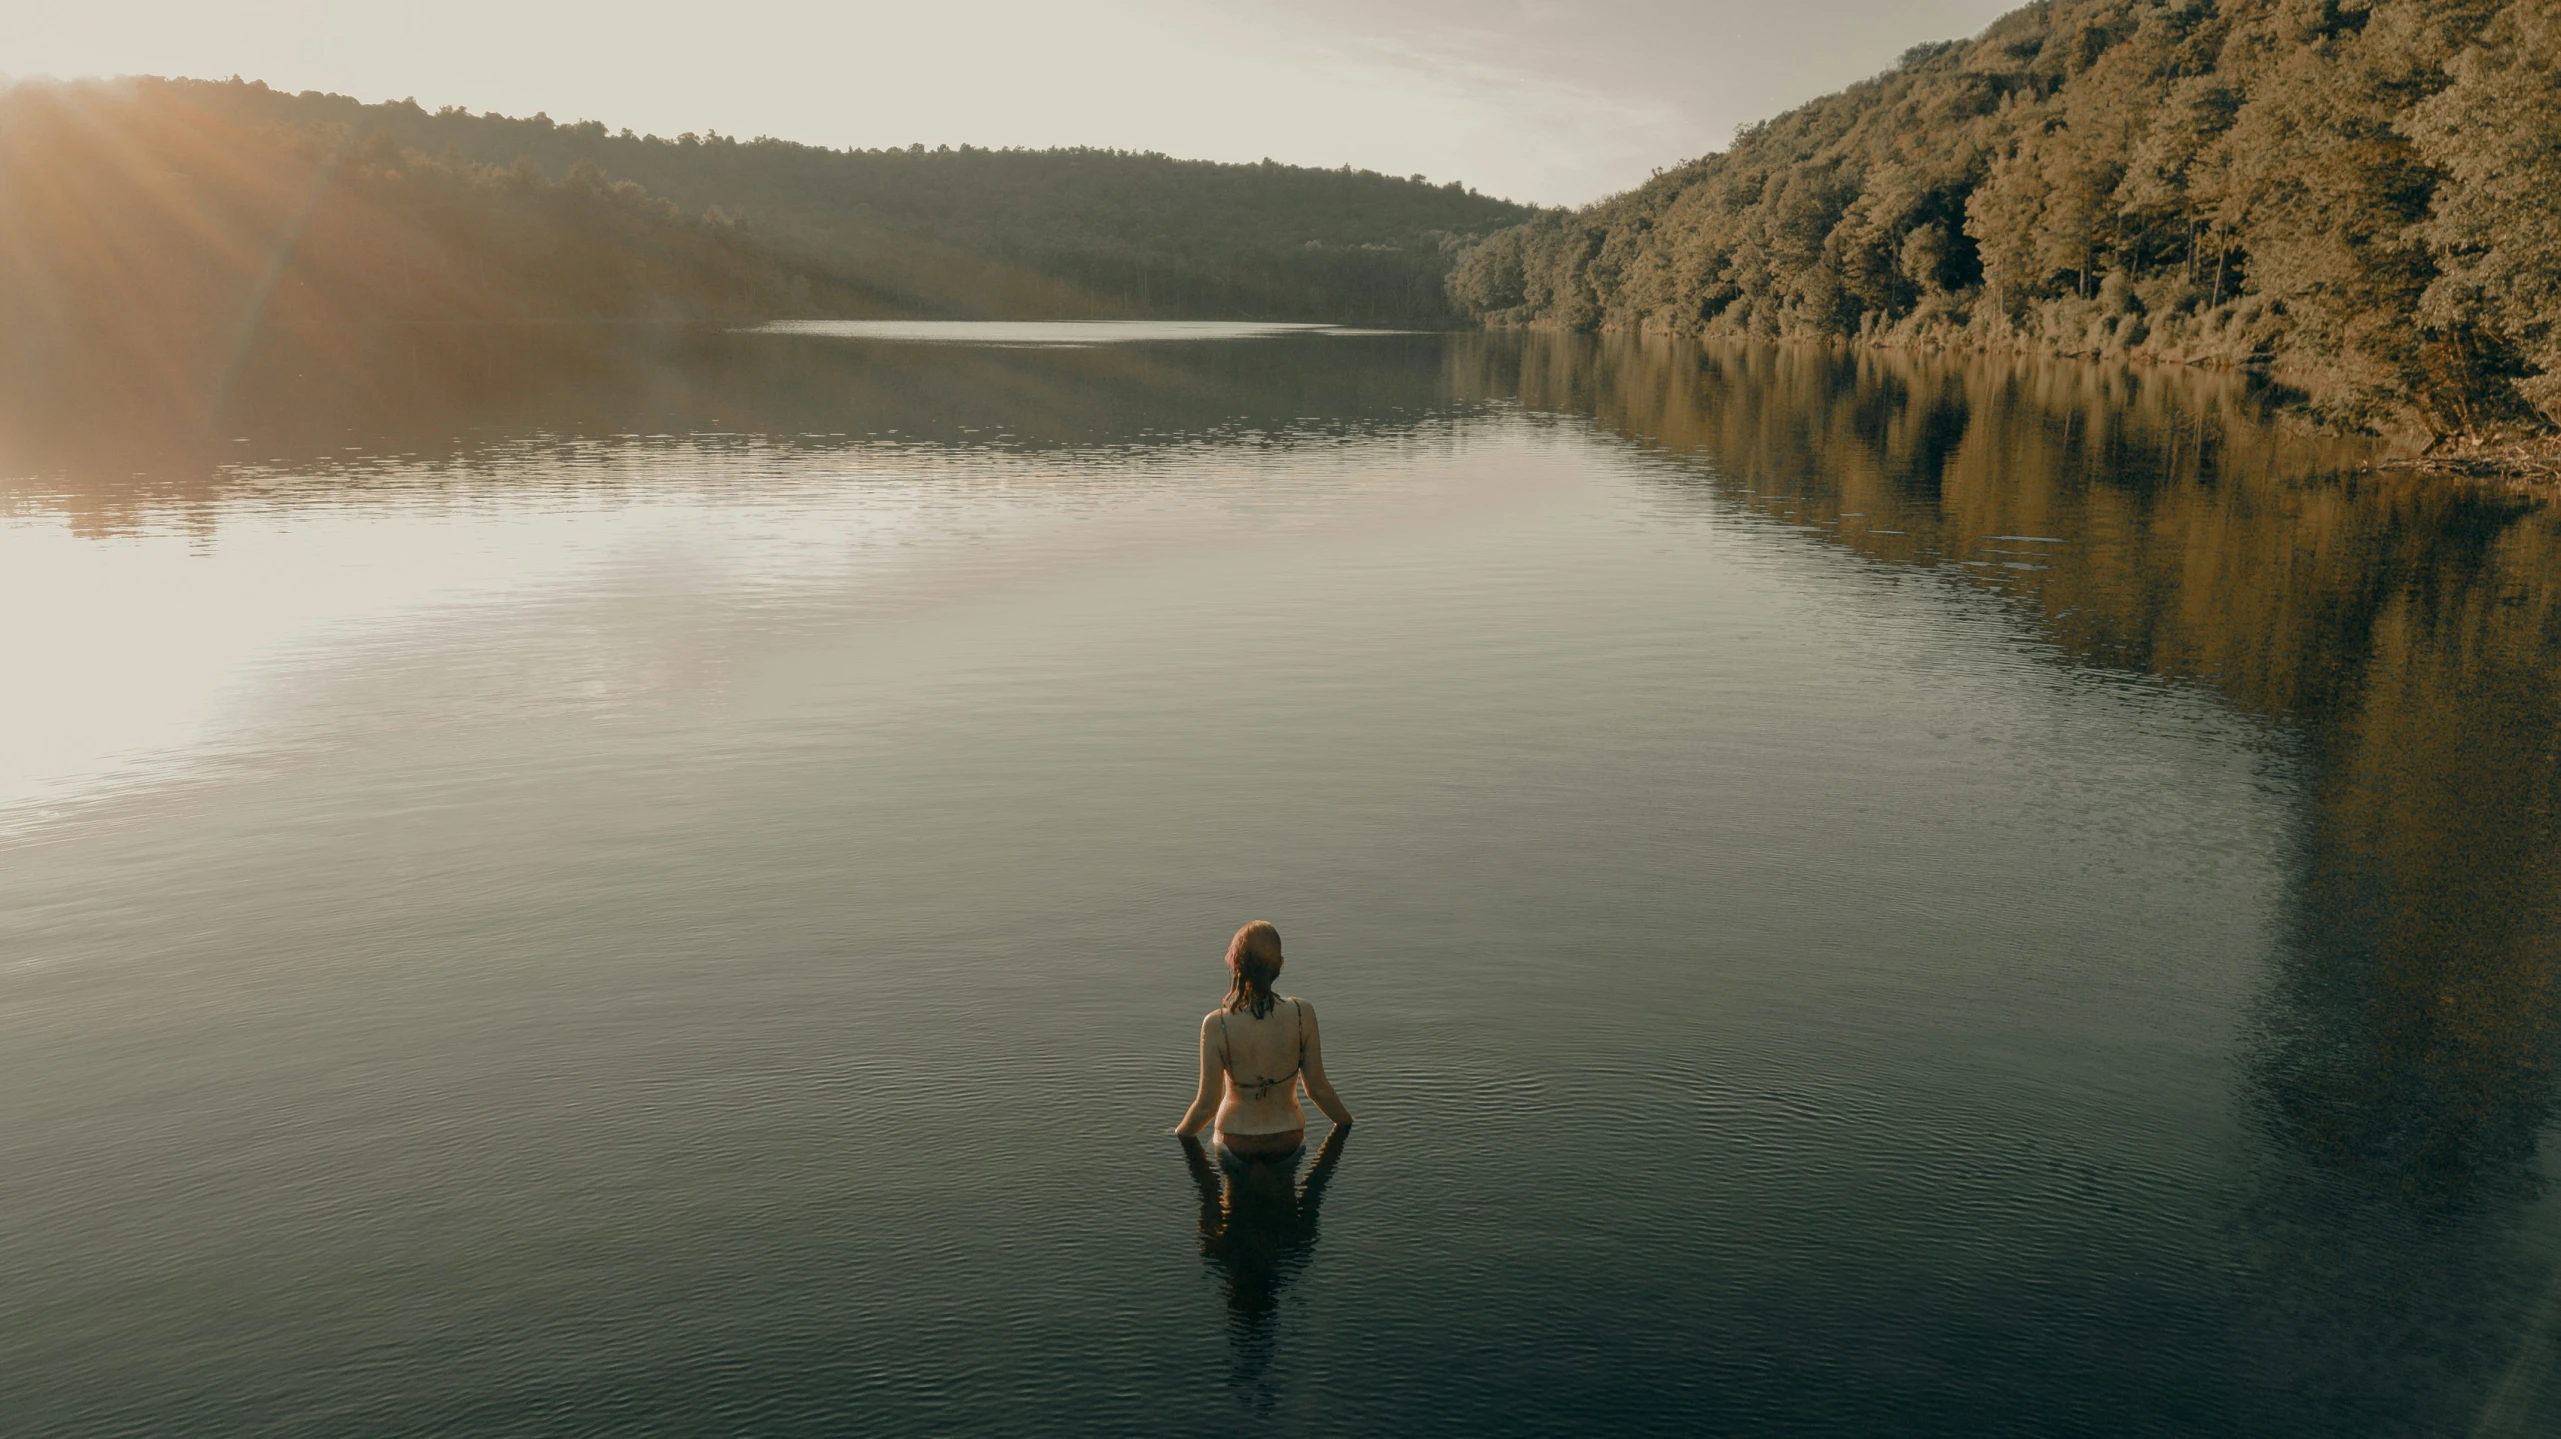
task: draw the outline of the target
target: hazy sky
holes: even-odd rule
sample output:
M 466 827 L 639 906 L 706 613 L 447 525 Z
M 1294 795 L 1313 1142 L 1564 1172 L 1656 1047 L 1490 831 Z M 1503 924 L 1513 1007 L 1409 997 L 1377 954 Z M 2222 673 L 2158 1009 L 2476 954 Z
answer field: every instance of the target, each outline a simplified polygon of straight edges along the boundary
M 700 129 L 830 144 L 1104 145 L 1218 159 L 1273 159 L 1463 179 L 1480 189 L 1540 202 L 1580 202 L 1640 181 L 1653 168 L 1723 146 L 1735 127 L 1879 70 L 1914 42 L 1973 34 L 2019 0 L 1036 0 L 811 3 L 807 0 L 423 0 L 0 0 L 0 66 L 19 75 L 148 73 L 261 78 L 276 86 L 603 122 L 666 135 Z

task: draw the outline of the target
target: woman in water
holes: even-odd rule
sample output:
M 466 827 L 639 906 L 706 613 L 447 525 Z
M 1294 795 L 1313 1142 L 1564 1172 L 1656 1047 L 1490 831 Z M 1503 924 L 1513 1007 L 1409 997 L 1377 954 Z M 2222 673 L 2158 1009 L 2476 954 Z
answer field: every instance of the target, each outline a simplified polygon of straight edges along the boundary
M 1354 1122 L 1324 1073 L 1316 1016 L 1302 1000 L 1277 995 L 1273 988 L 1283 962 L 1280 939 L 1273 925 L 1257 920 L 1238 930 L 1225 956 L 1232 982 L 1224 1004 L 1202 1021 L 1199 1044 L 1200 1076 L 1196 1097 L 1173 1133 L 1190 1138 L 1215 1116 L 1217 1141 L 1238 1155 L 1287 1155 L 1303 1147 L 1305 1118 L 1296 1096 L 1299 1085 L 1337 1127 Z

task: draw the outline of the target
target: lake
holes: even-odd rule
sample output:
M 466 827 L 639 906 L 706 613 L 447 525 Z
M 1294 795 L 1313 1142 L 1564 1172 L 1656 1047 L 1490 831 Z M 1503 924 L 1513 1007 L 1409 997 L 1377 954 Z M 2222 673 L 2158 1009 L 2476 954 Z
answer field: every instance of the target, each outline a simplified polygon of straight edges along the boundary
M 1067 336 L 847 334 L 439 338 L 397 366 L 269 357 L 236 377 L 215 430 L 147 413 L 17 415 L 0 450 L 0 1265 L 0 1427 L 15 1435 L 1080 1433 L 2533 1434 L 2561 1425 L 2561 1208 L 2548 1181 L 2561 1004 L 2561 518 L 2512 495 L 2355 470 L 2355 452 L 2294 437 L 2236 376 L 2053 363 L 1499 336 L 1138 331 Z M 1231 931 L 1275 921 L 1357 1126 L 1289 1170 L 1229 1171 L 1170 1139 Z

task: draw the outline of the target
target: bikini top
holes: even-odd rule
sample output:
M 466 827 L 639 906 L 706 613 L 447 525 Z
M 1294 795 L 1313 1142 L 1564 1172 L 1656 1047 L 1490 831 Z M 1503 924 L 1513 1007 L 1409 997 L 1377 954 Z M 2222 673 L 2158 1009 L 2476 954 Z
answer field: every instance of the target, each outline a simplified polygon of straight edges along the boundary
M 1227 1037 L 1227 1011 L 1221 1011 L 1220 1018 L 1222 1045 L 1226 1048 L 1229 1059 L 1229 1078 L 1239 1090 L 1250 1089 L 1255 1091 L 1253 1098 L 1261 1100 L 1272 1086 L 1286 1083 L 1298 1077 L 1299 1065 L 1295 1058 L 1289 1071 L 1281 1077 L 1247 1082 L 1236 1075 L 1232 1066 L 1232 1046 Z M 1298 1042 L 1294 1054 L 1302 1056 L 1304 1047 L 1303 1028 L 1298 1002 L 1292 998 L 1294 1028 L 1298 1034 Z

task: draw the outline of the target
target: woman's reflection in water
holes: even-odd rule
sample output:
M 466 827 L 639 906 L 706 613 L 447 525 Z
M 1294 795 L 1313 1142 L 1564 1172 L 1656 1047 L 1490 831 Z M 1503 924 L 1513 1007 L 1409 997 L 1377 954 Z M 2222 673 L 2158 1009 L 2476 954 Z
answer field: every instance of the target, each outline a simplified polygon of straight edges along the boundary
M 1242 1397 L 1266 1406 L 1272 1398 L 1267 1376 L 1275 1344 L 1274 1324 L 1281 1292 L 1306 1264 L 1317 1240 L 1319 1212 L 1325 1189 L 1344 1149 L 1351 1127 L 1336 1124 L 1327 1135 L 1302 1181 L 1297 1172 L 1300 1155 L 1242 1157 L 1221 1146 L 1211 1149 L 1192 1136 L 1180 1140 L 1200 1201 L 1198 1228 L 1201 1252 L 1226 1284 L 1229 1334 L 1234 1356 L 1231 1382 Z

